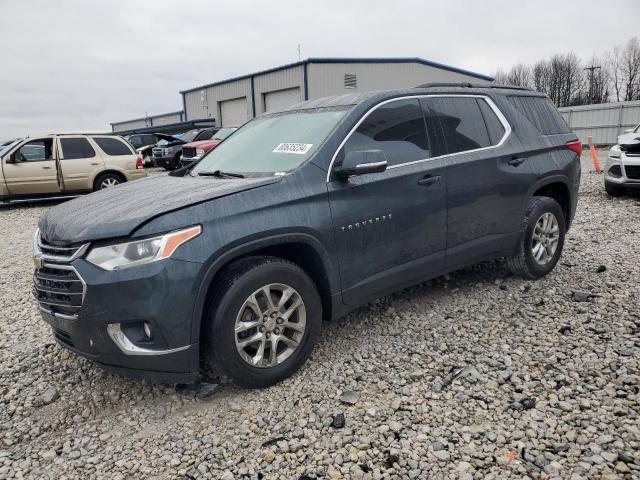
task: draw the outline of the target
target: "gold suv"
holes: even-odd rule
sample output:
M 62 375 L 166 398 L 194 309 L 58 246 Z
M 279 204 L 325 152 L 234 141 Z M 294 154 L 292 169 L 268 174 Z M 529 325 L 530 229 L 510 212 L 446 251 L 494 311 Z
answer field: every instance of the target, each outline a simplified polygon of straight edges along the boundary
M 17 200 L 23 198 L 31 198 L 61 196 L 71 196 L 114 186 L 120 183 L 137 179 L 146 176 L 141 159 L 132 146 L 119 136 L 98 134 L 64 134 L 17 140 L 0 146 L 0 154 L 2 170 L 0 177 L 0 201 Z

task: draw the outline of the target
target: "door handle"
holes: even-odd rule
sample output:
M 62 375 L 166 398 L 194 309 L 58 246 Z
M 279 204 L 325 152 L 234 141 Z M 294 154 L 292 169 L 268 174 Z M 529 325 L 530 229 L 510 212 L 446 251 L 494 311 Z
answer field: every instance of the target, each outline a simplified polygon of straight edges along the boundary
M 97 162 L 90 162 L 90 165 L 97 166 L 100 164 Z
M 437 175 L 435 176 L 427 176 L 423 178 L 418 181 L 418 185 L 423 186 L 428 186 L 436 184 L 440 181 L 441 176 Z
M 516 167 L 524 163 L 525 159 L 526 158 L 521 157 L 517 157 L 510 160 L 508 162 L 509 165 Z
M 52 167 L 50 166 L 43 166 L 42 169 L 52 169 Z

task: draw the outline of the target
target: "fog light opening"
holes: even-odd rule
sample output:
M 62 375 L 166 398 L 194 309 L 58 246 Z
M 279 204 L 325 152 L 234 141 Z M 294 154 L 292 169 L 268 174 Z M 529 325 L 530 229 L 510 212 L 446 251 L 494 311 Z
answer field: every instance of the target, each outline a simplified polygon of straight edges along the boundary
M 149 322 L 144 322 L 143 325 L 144 332 L 146 337 L 146 340 L 150 341 L 153 337 L 152 338 L 151 326 Z

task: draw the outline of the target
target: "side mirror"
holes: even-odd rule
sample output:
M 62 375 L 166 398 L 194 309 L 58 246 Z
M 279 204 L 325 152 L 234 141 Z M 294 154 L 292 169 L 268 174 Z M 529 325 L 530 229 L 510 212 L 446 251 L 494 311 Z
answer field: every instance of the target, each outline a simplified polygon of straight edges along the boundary
M 345 180 L 350 176 L 367 174 L 384 172 L 388 165 L 385 153 L 381 150 L 365 150 L 361 151 L 350 151 L 346 154 L 341 166 L 336 168 L 335 172 L 338 178 Z
M 18 163 L 17 154 L 17 152 L 13 152 L 7 159 L 6 162 L 9 163 Z

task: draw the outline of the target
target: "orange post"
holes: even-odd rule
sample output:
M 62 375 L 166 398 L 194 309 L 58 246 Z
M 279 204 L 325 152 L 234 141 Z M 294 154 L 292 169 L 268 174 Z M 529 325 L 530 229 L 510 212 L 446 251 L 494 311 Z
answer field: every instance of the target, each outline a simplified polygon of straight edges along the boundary
M 598 156 L 594 147 L 591 134 L 587 136 L 590 150 L 590 152 L 594 168 L 595 173 L 601 172 L 601 169 Z

